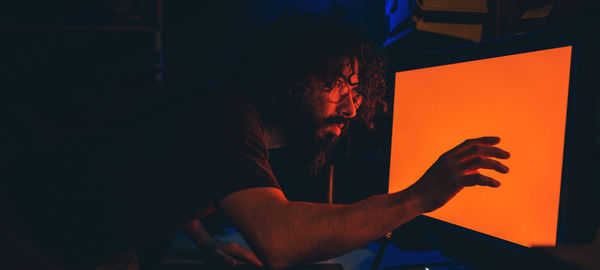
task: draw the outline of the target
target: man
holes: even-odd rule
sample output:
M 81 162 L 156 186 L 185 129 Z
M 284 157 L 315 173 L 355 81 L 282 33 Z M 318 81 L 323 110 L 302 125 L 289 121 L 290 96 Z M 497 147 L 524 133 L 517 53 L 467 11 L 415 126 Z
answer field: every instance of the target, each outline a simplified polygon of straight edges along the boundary
M 288 144 L 295 144 L 306 157 L 305 166 L 316 173 L 326 161 L 328 150 L 356 117 L 369 124 L 376 110 L 384 108 L 385 84 L 383 78 L 384 65 L 371 46 L 358 33 L 337 25 L 300 16 L 275 22 L 266 41 L 266 51 L 255 51 L 261 62 L 248 61 L 250 67 L 235 76 L 237 82 L 233 87 L 207 88 L 197 91 L 151 91 L 146 95 L 120 96 L 117 102 L 109 95 L 101 93 L 102 106 L 78 106 L 87 103 L 68 100 L 62 104 L 63 118 L 55 118 L 53 111 L 29 112 L 10 125 L 18 126 L 7 135 L 9 158 L 5 177 L 12 180 L 2 190 L 4 203 L 2 232 L 10 231 L 11 237 L 3 237 L 0 247 L 19 247 L 16 258 L 39 258 L 35 268 L 67 267 L 74 268 L 120 267 L 135 269 L 137 265 L 133 250 L 166 233 L 185 226 L 193 234 L 195 221 L 215 208 L 229 218 L 262 262 L 270 268 L 281 269 L 295 264 L 318 261 L 337 256 L 377 239 L 419 215 L 439 208 L 466 186 L 480 185 L 498 187 L 499 181 L 478 173 L 477 169 L 492 169 L 502 173 L 508 172 L 508 168 L 493 158 L 508 159 L 508 152 L 495 147 L 500 138 L 488 137 L 468 140 L 443 154 L 420 179 L 407 189 L 396 193 L 376 196 L 348 205 L 332 205 L 288 201 L 279 186 L 269 163 L 268 148 Z
M 306 168 L 316 173 L 321 169 L 327 158 L 328 150 L 347 129 L 353 119 L 358 118 L 369 124 L 379 104 L 384 106 L 385 86 L 383 75 L 385 66 L 373 47 L 356 31 L 325 20 L 319 21 L 299 16 L 275 21 L 261 40 L 267 53 L 257 53 L 263 58 L 250 62 L 261 64 L 245 71 L 247 76 L 240 87 L 250 89 L 245 94 L 251 101 L 246 105 L 239 123 L 245 123 L 246 141 L 238 150 L 247 161 L 254 162 L 256 173 L 264 181 L 276 183 L 268 161 L 268 149 L 290 144 L 298 146 L 306 157 Z M 215 201 L 217 208 L 230 218 L 261 260 L 269 266 L 278 269 L 298 263 L 318 261 L 340 255 L 378 238 L 420 214 L 437 209 L 454 196 L 465 186 L 482 185 L 496 187 L 501 184 L 496 180 L 478 173 L 477 169 L 492 169 L 506 174 L 508 168 L 492 158 L 509 158 L 509 153 L 493 146 L 499 142 L 499 138 L 485 137 L 466 141 L 443 155 L 420 180 L 406 190 L 393 194 L 377 196 L 349 205 L 326 205 L 301 202 L 290 202 L 275 184 L 242 189 L 227 194 Z

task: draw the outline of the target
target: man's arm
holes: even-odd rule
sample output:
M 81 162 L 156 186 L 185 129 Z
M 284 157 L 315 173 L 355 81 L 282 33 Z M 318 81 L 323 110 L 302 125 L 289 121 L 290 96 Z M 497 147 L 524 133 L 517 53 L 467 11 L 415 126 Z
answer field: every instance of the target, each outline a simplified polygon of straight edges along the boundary
M 440 207 L 453 197 L 465 186 L 482 185 L 496 187 L 501 184 L 494 179 L 477 173 L 477 169 L 493 169 L 502 173 L 508 172 L 508 168 L 490 157 L 508 159 L 509 153 L 492 146 L 500 142 L 498 137 L 486 137 L 467 141 L 444 154 L 437 161 L 417 182 L 407 189 L 396 193 L 371 197 L 362 201 L 347 205 L 330 205 L 288 201 L 280 190 L 275 188 L 256 188 L 241 190 L 228 195 L 219 201 L 219 207 L 231 220 L 264 263 L 272 268 L 279 269 L 298 263 L 313 262 L 338 256 L 378 238 L 404 224 L 420 214 L 434 210 Z
M 221 206 L 256 253 L 270 268 L 279 269 L 298 263 L 318 261 L 334 257 L 350 251 L 367 243 L 381 236 L 422 213 L 419 209 L 415 198 L 406 191 L 391 195 L 376 196 L 350 205 L 331 205 L 288 201 L 280 190 L 276 188 L 253 188 L 233 193 L 221 200 Z

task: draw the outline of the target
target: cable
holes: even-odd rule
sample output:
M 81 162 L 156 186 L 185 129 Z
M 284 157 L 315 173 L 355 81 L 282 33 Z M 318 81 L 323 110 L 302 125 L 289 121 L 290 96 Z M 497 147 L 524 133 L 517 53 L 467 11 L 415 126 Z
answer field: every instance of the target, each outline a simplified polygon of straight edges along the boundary
M 392 233 L 388 232 L 389 233 L 386 233 L 382 240 L 375 257 L 374 260 L 371 270 L 376 270 L 378 269 L 383 257 L 384 253 L 388 243 L 391 241 L 391 237 Z

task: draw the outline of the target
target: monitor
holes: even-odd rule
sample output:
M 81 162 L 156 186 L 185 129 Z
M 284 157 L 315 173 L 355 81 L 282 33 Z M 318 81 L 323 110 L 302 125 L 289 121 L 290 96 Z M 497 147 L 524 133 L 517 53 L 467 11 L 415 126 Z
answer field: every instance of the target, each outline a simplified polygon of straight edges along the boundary
M 528 36 L 510 37 L 422 54 L 394 68 L 394 87 L 390 163 L 388 193 L 403 190 L 418 180 L 440 155 L 467 139 L 488 136 L 499 136 L 502 140 L 497 146 L 511 152 L 511 158 L 502 162 L 511 168 L 508 174 L 483 169 L 479 171 L 500 181 L 502 185 L 497 188 L 479 186 L 467 187 L 441 208 L 425 214 L 427 220 L 480 240 L 522 251 L 535 246 L 554 246 L 561 241 L 565 215 L 564 203 L 568 179 L 566 172 L 569 162 L 569 123 L 568 118 L 575 81 L 574 63 L 577 59 L 577 40 L 535 33 Z

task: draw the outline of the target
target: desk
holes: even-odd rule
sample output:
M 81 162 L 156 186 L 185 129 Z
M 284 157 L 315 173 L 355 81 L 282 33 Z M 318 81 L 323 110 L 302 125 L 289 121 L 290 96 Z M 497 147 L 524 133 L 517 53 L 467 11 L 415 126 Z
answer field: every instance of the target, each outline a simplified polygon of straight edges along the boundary
M 578 246 L 569 246 L 553 248 L 545 248 L 541 247 L 532 249 L 533 254 L 529 260 L 520 265 L 516 265 L 511 269 L 561 269 L 578 270 L 589 269 L 600 270 L 600 243 Z M 392 244 L 388 244 L 378 270 L 409 270 L 426 269 L 435 270 L 439 269 L 450 270 L 459 269 L 470 270 L 471 268 L 453 263 L 453 259 L 444 257 L 439 250 L 423 251 L 412 251 L 400 250 Z M 380 242 L 372 242 L 360 248 L 335 258 L 320 262 L 316 265 L 303 265 L 293 267 L 287 270 L 371 270 L 375 256 L 380 246 Z M 200 253 L 192 241 L 179 231 L 169 250 L 170 255 Z M 163 263 L 169 266 L 166 270 L 179 270 L 198 269 L 199 264 L 207 265 L 203 261 L 195 259 L 184 260 L 180 259 L 170 259 L 168 255 Z M 235 242 L 246 248 L 250 247 L 233 227 L 224 227 L 224 234 L 213 237 L 223 241 Z M 262 269 L 251 265 L 244 265 L 233 267 L 209 267 L 209 269 L 228 270 L 257 270 Z
M 453 260 L 441 256 L 439 251 L 416 252 L 404 251 L 400 250 L 390 244 L 386 248 L 379 269 L 387 270 L 419 269 L 414 267 L 406 268 L 402 267 L 403 265 L 408 267 L 412 265 L 425 264 L 442 265 Z M 380 246 L 380 242 L 371 242 L 361 248 L 352 251 L 341 256 L 320 262 L 321 266 L 309 269 L 330 270 L 338 270 L 337 265 L 346 270 L 370 270 L 377 252 Z M 190 254 L 199 253 L 193 242 L 182 233 L 179 232 L 169 250 L 169 254 L 162 263 L 173 266 L 167 269 L 179 270 L 192 269 L 182 265 L 193 265 L 206 264 L 203 261 L 191 258 L 185 259 L 173 255 L 182 254 Z M 224 227 L 225 234 L 218 236 L 213 237 L 223 241 L 235 242 L 249 249 L 248 245 L 237 231 L 233 228 L 229 227 Z M 245 265 L 234 269 L 240 270 L 261 269 L 250 265 Z M 297 266 L 292 269 L 302 270 L 307 268 L 303 266 Z

